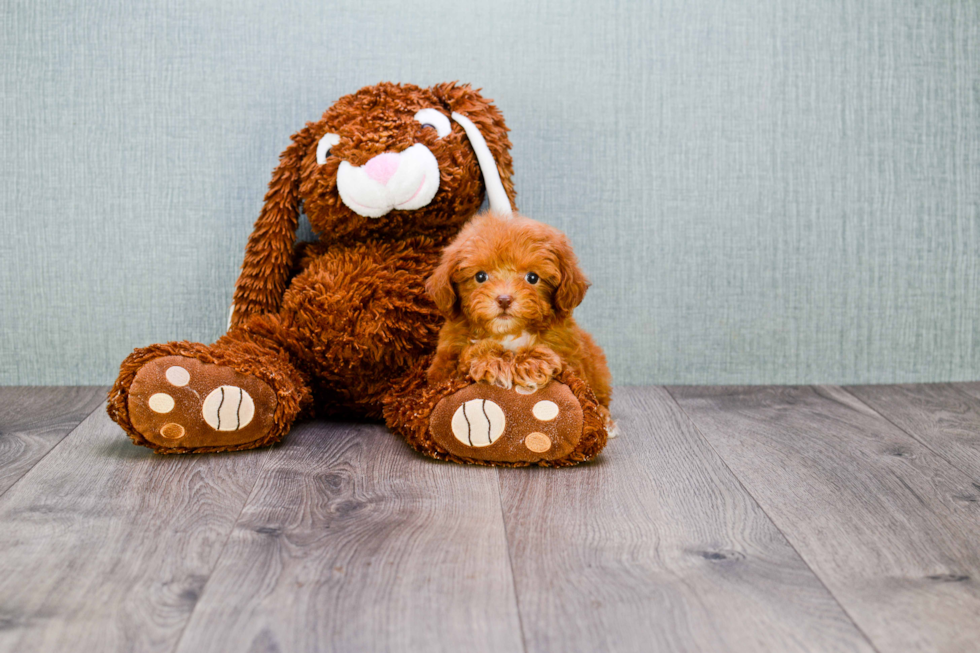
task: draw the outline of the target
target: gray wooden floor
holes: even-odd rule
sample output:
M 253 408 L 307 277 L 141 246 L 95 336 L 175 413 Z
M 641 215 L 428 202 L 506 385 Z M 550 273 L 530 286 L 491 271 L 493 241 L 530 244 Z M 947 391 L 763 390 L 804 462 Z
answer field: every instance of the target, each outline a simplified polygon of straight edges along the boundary
M 133 446 L 104 413 L 105 388 L 1 388 L 0 397 L 0 651 L 656 651 L 980 651 L 980 383 L 923 386 L 619 388 L 614 407 L 624 433 L 592 464 L 564 470 L 465 467 L 422 459 L 379 425 L 316 422 L 299 425 L 279 447 L 235 454 L 167 457 Z

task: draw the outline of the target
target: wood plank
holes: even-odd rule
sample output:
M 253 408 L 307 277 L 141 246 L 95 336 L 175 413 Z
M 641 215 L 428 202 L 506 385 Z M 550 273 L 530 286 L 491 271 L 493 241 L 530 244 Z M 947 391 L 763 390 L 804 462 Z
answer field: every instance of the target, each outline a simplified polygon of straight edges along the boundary
M 264 462 L 270 460 L 270 451 L 204 456 L 161 456 L 133 444 L 102 410 L 96 410 L 0 499 L 0 651 L 172 651 Z
M 593 464 L 561 470 L 500 470 L 502 500 L 526 644 L 529 651 L 871 651 L 872 647 L 825 588 L 662 388 L 618 388 L 614 408 L 623 432 Z
M 191 652 L 221 650 L 238 651 L 522 651 L 519 622 L 507 554 L 494 469 L 434 462 L 419 456 L 380 425 L 331 425 L 312 423 L 292 433 L 287 443 L 277 450 L 233 532 L 224 555 L 206 587 L 178 650 Z
M 980 492 L 969 477 L 839 387 L 789 387 L 697 388 L 678 387 L 669 389 L 706 438 L 880 651 L 962 651 L 975 649 L 980 632 Z
M 0 496 L 5 492 L 86 417 L 99 407 L 105 401 L 108 388 L 102 387 L 0 387 Z
M 884 417 L 972 478 L 974 482 L 980 483 L 980 400 L 960 389 L 957 384 L 917 384 L 907 385 L 847 386 L 846 390 L 871 407 Z
M 958 389 L 972 396 L 972 397 L 980 399 L 980 380 L 975 382 L 961 382 L 952 384 Z

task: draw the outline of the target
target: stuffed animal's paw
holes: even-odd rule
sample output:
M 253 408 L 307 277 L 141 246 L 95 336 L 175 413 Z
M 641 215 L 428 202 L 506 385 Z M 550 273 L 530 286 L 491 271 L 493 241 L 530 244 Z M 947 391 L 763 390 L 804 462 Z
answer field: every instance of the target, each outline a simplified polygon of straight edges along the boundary
M 132 425 L 157 451 L 182 452 L 204 449 L 237 449 L 260 445 L 273 428 L 273 417 L 277 402 L 276 393 L 263 381 L 240 373 L 229 367 L 205 363 L 186 356 L 165 356 L 150 361 L 140 368 L 129 390 L 128 405 Z
M 583 436 L 583 408 L 567 385 L 552 381 L 536 392 L 528 392 L 520 388 L 506 389 L 477 383 L 466 387 L 440 401 L 431 415 L 431 433 L 436 442 L 447 451 L 460 459 L 502 464 L 547 464 L 568 457 L 578 446 Z

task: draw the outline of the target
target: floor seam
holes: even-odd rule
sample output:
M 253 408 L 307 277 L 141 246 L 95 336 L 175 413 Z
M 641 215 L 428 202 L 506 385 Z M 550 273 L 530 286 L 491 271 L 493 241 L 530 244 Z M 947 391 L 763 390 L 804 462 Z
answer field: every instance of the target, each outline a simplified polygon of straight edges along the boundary
M 172 651 L 178 651 L 192 619 L 206 591 L 207 586 L 211 581 L 226 551 L 229 542 L 240 521 L 245 509 L 253 498 L 260 478 L 269 465 L 269 461 L 273 459 L 273 455 L 263 455 L 263 463 L 256 473 L 248 495 L 230 528 L 212 568 L 209 570 L 207 579 L 201 587 L 193 608 L 189 614 Z
M 874 651 L 880 651 L 866 631 L 862 628 L 821 576 L 806 559 L 788 536 L 779 526 L 774 519 L 731 467 L 725 459 L 715 448 L 710 441 L 704 434 L 696 422 L 684 408 L 667 386 L 659 386 L 664 389 L 676 406 L 708 448 L 714 453 L 739 485 L 758 507 L 792 550 L 806 566 L 856 629 Z
M 516 585 L 516 575 L 514 570 L 513 559 L 511 552 L 509 536 L 507 529 L 506 520 L 503 504 L 503 493 L 501 481 L 500 468 L 494 468 L 497 483 L 498 497 L 498 504 L 500 508 L 501 524 L 502 525 L 512 588 L 520 631 L 521 636 L 522 650 L 527 652 L 526 636 L 523 621 L 519 596 Z
M 970 471 L 964 470 L 942 452 L 936 450 L 925 441 L 904 427 L 897 423 L 873 406 L 849 390 L 844 386 L 836 386 L 838 387 L 877 415 L 886 422 L 898 429 L 938 457 L 945 461 L 952 467 L 974 482 L 980 482 L 980 478 Z M 973 396 L 958 390 L 957 391 L 969 398 L 976 400 Z
M 27 469 L 12 483 L 0 493 L 0 500 L 9 491 L 18 484 L 46 458 L 56 449 L 59 447 L 85 423 L 89 419 L 98 412 L 105 409 L 107 405 L 108 401 L 104 401 L 88 413 L 56 443 Z

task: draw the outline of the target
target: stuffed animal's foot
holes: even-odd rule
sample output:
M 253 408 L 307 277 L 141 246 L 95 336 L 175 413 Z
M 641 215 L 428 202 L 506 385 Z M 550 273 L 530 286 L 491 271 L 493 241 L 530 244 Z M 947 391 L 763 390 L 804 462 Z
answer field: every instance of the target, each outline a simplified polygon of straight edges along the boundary
M 560 464 L 577 450 L 583 437 L 583 407 L 567 385 L 554 381 L 537 390 L 518 387 L 506 389 L 483 383 L 472 384 L 442 399 L 433 410 L 430 421 L 432 440 L 454 457 L 468 461 L 496 464 Z
M 173 355 L 153 359 L 143 365 L 137 372 L 128 393 L 129 418 L 133 428 L 148 441 L 150 446 L 162 452 L 180 452 L 227 449 L 245 449 L 272 443 L 268 436 L 273 432 L 277 395 L 270 386 L 257 378 L 240 373 L 230 367 L 205 363 L 190 357 Z

